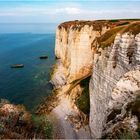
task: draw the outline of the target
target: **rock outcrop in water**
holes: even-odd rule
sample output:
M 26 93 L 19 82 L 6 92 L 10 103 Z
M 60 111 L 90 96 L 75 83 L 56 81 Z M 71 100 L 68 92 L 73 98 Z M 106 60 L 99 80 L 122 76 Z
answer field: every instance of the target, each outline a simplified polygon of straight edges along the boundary
M 59 26 L 56 33 L 56 42 L 55 53 L 57 58 L 57 62 L 52 75 L 52 82 L 56 88 L 59 101 L 58 105 L 53 109 L 51 113 L 56 115 L 64 130 L 62 136 L 64 138 L 99 138 L 103 137 L 116 138 L 117 133 L 120 126 L 125 123 L 125 129 L 135 133 L 138 128 L 139 117 L 136 112 L 138 112 L 138 108 L 133 108 L 139 97 L 140 79 L 140 22 L 131 20 L 115 20 L 113 21 L 76 21 L 64 23 Z M 89 110 L 89 114 L 87 114 L 80 108 L 87 107 L 84 103 L 77 106 L 77 100 L 84 94 L 88 94 L 87 88 L 81 86 L 81 82 L 91 75 L 91 78 L 89 87 L 90 91 L 90 96 L 89 100 L 90 104 Z M 88 124 L 88 117 L 89 119 L 89 127 Z M 85 99 L 84 97 L 82 103 Z

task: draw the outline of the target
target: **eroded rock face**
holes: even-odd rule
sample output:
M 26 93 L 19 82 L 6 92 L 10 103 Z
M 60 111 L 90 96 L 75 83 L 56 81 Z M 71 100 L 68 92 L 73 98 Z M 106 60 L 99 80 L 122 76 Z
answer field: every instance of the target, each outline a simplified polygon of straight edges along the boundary
M 104 125 L 104 132 L 102 133 L 108 133 L 112 131 L 116 124 L 120 124 L 118 123 L 128 121 L 128 123 L 126 123 L 132 126 L 128 126 L 131 131 L 132 128 L 132 131 L 136 131 L 138 127 L 138 115 L 137 117 L 136 113 L 134 117 L 133 111 L 134 105 L 137 101 L 138 98 L 139 100 L 140 92 L 140 70 L 136 70 L 134 71 L 130 71 L 125 74 L 117 83 L 111 94 L 111 98 L 108 105 L 107 116 L 106 121 L 106 125 Z M 139 110 L 139 106 L 138 106 L 134 108 Z
M 96 31 L 93 26 L 90 26 L 85 24 L 82 28 L 79 27 L 71 26 L 67 29 L 64 27 L 58 28 L 56 32 L 56 41 L 55 52 L 56 56 L 59 60 L 58 61 L 59 64 L 58 64 L 55 72 L 52 78 L 52 80 L 55 86 L 62 86 L 72 82 L 73 81 L 77 79 L 79 79 L 90 73 L 91 73 L 92 69 L 93 57 L 93 53 L 95 48 L 93 46 L 93 41 L 108 29 L 107 27 L 102 27 L 101 31 Z
M 88 25 L 87 23 L 81 24 L 81 22 L 76 22 L 79 24 L 73 24 L 73 22 L 71 22 L 63 25 L 63 24 L 59 26 L 56 32 L 56 40 L 55 53 L 57 58 L 57 62 L 54 69 L 52 77 L 52 82 L 57 90 L 57 96 L 59 100 L 59 104 L 53 109 L 51 113 L 57 114 L 57 119 L 62 121 L 63 126 L 62 126 L 64 130 L 68 130 L 66 129 L 69 128 L 69 132 L 72 132 L 73 135 L 67 134 L 67 132 L 64 133 L 65 138 L 91 138 L 89 128 L 88 125 L 86 130 L 83 126 L 86 124 L 84 124 L 87 120 L 87 116 L 79 110 L 75 103 L 78 97 L 82 94 L 82 90 L 83 90 L 79 83 L 80 83 L 80 81 L 91 75 L 93 63 L 93 58 L 95 50 L 95 44 L 94 40 L 109 29 L 109 27 L 97 24 L 96 27 L 94 24 Z M 76 121 L 72 121 L 72 126 L 74 127 L 70 127 L 71 125 L 71 121 L 67 120 L 64 119 L 70 116 L 70 120 L 74 120 L 72 118 L 76 119 Z M 61 113 L 59 113 L 63 110 L 60 108 L 62 108 L 66 109 Z M 65 108 L 61 106 L 66 105 Z M 80 120 L 79 118 L 78 116 L 80 116 Z M 73 123 L 76 122 L 78 123 Z
M 136 74 L 139 78 L 140 58 L 140 26 L 139 22 L 135 22 L 131 20 L 129 21 L 114 21 L 116 22 L 108 21 L 77 21 L 67 22 L 60 25 L 57 30 L 56 35 L 56 43 L 55 52 L 57 59 L 57 63 L 53 72 L 52 78 L 52 82 L 57 90 L 59 96 L 60 102 L 58 106 L 60 109 L 64 102 L 62 99 L 63 95 L 66 95 L 69 100 L 68 101 L 70 105 L 67 114 L 71 114 L 71 112 L 79 112 L 75 104 L 75 100 L 80 93 L 82 93 L 82 88 L 80 87 L 80 92 L 76 92 L 78 91 L 77 87 L 79 87 L 81 81 L 91 75 L 92 75 L 89 87 L 90 89 L 90 120 L 89 124 L 91 130 L 92 138 L 100 138 L 113 130 L 114 126 L 113 121 L 118 119 L 117 114 L 122 114 L 119 116 L 123 117 L 126 111 L 123 106 L 125 102 L 129 103 L 134 101 L 137 97 L 137 93 L 133 94 L 135 96 L 131 99 L 131 93 L 139 89 L 139 85 L 136 85 L 135 80 Z M 129 124 L 135 120 L 135 116 L 128 116 L 129 119 L 125 118 L 125 122 Z M 128 73 L 130 79 L 126 81 L 125 77 Z M 62 114 L 58 117 L 65 118 L 66 114 L 65 112 L 62 117 Z M 122 101 L 119 104 L 118 101 Z
M 103 134 L 106 130 L 110 128 L 111 126 L 107 128 L 107 116 L 108 118 L 110 112 L 113 112 L 113 110 L 116 110 L 116 114 L 112 120 L 108 120 L 108 121 L 112 121 L 120 113 L 122 117 L 126 112 L 126 108 L 127 104 L 135 100 L 137 95 L 136 91 L 140 90 L 140 70 L 139 72 L 140 66 L 140 50 L 139 52 L 140 44 L 140 33 L 135 36 L 133 34 L 129 33 L 125 33 L 123 34 L 117 34 L 117 35 L 114 42 L 111 46 L 104 48 L 104 50 L 100 48 L 100 54 L 95 54 L 93 66 L 93 72 L 92 77 L 90 83 L 90 108 L 91 106 L 90 113 L 90 126 L 93 138 L 101 138 Z

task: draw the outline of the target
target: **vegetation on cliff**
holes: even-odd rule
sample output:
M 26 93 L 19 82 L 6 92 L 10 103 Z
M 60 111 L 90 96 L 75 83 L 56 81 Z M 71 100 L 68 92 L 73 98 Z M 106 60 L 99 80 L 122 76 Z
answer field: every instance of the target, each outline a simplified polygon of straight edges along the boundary
M 59 100 L 57 96 L 58 94 L 57 89 L 56 89 L 52 91 L 52 94 L 45 98 L 45 100 L 39 105 L 37 109 L 36 114 L 40 115 L 44 114 L 48 114 L 59 104 Z
M 52 138 L 52 126 L 50 122 L 48 120 L 46 116 L 42 116 L 32 115 L 27 111 L 23 105 L 15 105 L 11 104 L 6 100 L 1 99 L 0 102 L 0 139 L 27 139 L 42 138 L 40 139 L 47 138 Z
M 86 25 L 94 27 L 93 28 L 93 30 L 100 31 L 101 31 L 102 27 L 105 26 L 110 27 L 114 26 L 115 23 L 107 21 L 108 20 L 96 21 L 86 21 L 82 20 L 84 21 L 74 20 L 76 21 L 71 21 L 65 22 L 59 25 L 58 29 L 59 27 L 59 29 L 64 28 L 66 30 L 71 28 L 71 26 L 73 30 L 77 30 L 78 28 L 79 32 L 82 28 L 83 27 Z
M 129 32 L 133 34 L 134 35 L 138 34 L 140 31 L 140 19 L 118 19 L 116 20 L 105 20 L 89 21 L 80 21 L 78 20 L 65 22 L 59 25 L 58 27 L 59 29 L 64 28 L 66 30 L 70 29 L 75 30 L 76 30 L 80 31 L 85 25 L 92 26 L 94 31 L 98 31 L 101 32 L 103 27 L 107 27 L 109 30 L 99 37 L 94 40 L 95 41 L 96 39 L 100 47 L 104 48 L 108 46 L 109 46 L 113 43 L 115 38 L 117 34 L 118 33 L 122 34 L 126 32 Z
M 101 37 L 97 38 L 97 43 L 98 41 L 99 47 L 100 47 L 104 48 L 109 46 L 114 42 L 115 38 L 118 33 L 122 34 L 128 32 L 134 35 L 138 34 L 140 31 L 140 22 L 130 23 L 132 22 L 122 22 L 120 23 L 116 26 L 113 28 L 112 28 L 108 31 L 104 33 Z
M 118 27 L 112 28 L 112 29 L 108 31 L 100 37 L 98 38 L 97 39 L 98 44 L 99 42 L 99 46 L 103 48 L 109 46 L 113 43 L 116 36 L 118 32 L 122 30 L 124 27 L 120 26 Z
M 140 19 L 116 19 L 112 20 L 102 20 L 90 21 L 78 20 L 72 21 L 68 21 L 63 23 L 58 26 L 59 29 L 64 28 L 66 30 L 70 29 L 70 28 L 74 30 L 74 29 L 78 29 L 80 31 L 82 27 L 85 27 L 83 26 L 87 25 L 91 27 L 92 26 L 94 31 L 100 31 L 102 30 L 102 26 L 103 27 L 107 26 L 106 27 L 111 29 L 112 28 L 113 28 L 117 26 L 121 26 L 130 24 L 134 22 L 139 22 L 140 20 Z
M 35 127 L 35 133 L 38 134 L 40 133 L 45 137 L 43 138 L 52 139 L 52 134 L 53 136 L 52 132 L 52 128 L 53 130 L 51 122 L 49 121 L 45 115 L 39 115 L 41 116 L 37 115 L 32 115 L 32 121 Z
M 89 115 L 90 111 L 90 106 L 89 91 L 89 85 L 90 77 L 89 77 L 85 79 L 80 82 L 80 85 L 83 89 L 81 96 L 76 100 L 76 104 L 77 106 L 84 114 Z

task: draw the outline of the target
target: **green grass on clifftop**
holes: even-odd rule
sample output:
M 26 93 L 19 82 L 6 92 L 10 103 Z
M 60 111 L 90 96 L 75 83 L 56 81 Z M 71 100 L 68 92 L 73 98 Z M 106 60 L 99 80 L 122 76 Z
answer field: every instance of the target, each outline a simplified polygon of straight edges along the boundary
M 108 31 L 103 35 L 99 38 L 97 40 L 101 47 L 103 47 L 103 48 L 111 45 L 111 43 L 113 43 L 117 33 L 123 29 L 123 28 L 121 25 L 120 27 L 116 27 L 111 29 L 111 30 Z
M 118 24 L 116 24 L 118 25 L 104 33 L 101 37 L 97 38 L 97 41 L 100 47 L 104 48 L 110 46 L 111 46 L 111 45 L 114 41 L 117 34 L 118 33 L 123 34 L 127 32 L 132 33 L 130 34 L 137 35 L 139 32 L 140 34 L 140 22 L 128 23 L 130 22 L 122 22 Z

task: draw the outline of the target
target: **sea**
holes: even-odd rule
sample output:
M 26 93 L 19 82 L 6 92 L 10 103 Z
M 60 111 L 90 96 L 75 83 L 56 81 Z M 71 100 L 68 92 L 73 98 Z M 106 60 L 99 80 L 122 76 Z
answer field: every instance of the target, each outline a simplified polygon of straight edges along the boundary
M 34 112 L 37 107 L 47 96 L 51 94 L 52 89 L 52 85 L 50 84 L 50 80 L 51 76 L 50 75 L 52 68 L 55 63 L 54 46 L 55 48 L 55 31 L 58 24 L 36 23 L 1 23 L 0 26 L 0 98 L 9 100 L 11 103 L 18 104 L 23 104 L 29 111 Z M 24 64 L 24 68 L 12 68 L 10 67 L 15 64 Z M 48 59 L 42 60 L 38 58 L 43 55 L 47 55 Z

